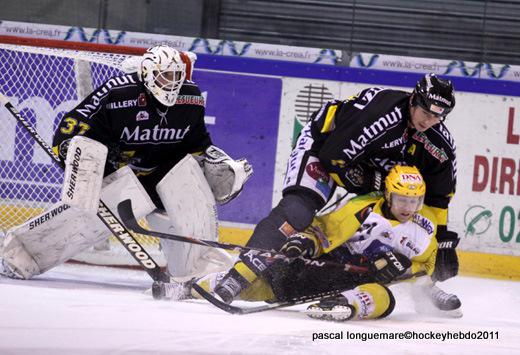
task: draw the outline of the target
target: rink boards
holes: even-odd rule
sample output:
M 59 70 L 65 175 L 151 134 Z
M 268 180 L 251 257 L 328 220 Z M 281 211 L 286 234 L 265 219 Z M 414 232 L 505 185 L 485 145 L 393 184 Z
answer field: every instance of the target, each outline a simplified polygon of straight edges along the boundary
M 244 241 L 261 218 L 265 217 L 280 198 L 286 164 L 294 140 L 299 130 L 308 120 L 313 111 L 332 98 L 346 98 L 369 86 L 382 86 L 411 90 L 421 75 L 417 73 L 405 73 L 279 61 L 204 55 L 200 54 L 193 75 L 206 100 L 206 121 L 214 143 L 235 158 L 246 157 L 254 166 L 254 174 L 239 198 L 219 209 L 219 218 L 222 222 L 222 238 L 237 241 Z M 520 83 L 492 80 L 452 77 L 457 93 L 457 105 L 446 122 L 457 144 L 458 190 L 450 209 L 450 228 L 458 232 L 461 239 L 459 250 L 472 253 L 462 254 L 462 271 L 506 277 L 520 277 L 506 270 L 520 270 L 520 206 L 518 198 L 520 194 Z M 24 178 L 47 189 L 56 189 L 59 185 L 58 180 L 40 181 L 48 175 L 37 172 L 51 169 L 49 159 L 17 148 L 20 141 L 26 140 L 14 124 L 6 128 L 5 137 L 11 141 L 12 151 L 0 157 L 0 167 L 34 166 L 35 171 Z M 63 114 L 65 110 L 63 103 L 53 102 L 56 98 L 37 94 L 38 83 L 34 83 L 35 91 L 29 96 L 9 95 L 13 103 L 27 114 L 38 116 L 38 110 L 44 108 Z M 51 140 L 53 123 L 44 131 L 38 122 L 38 128 L 45 139 Z M 76 98 L 66 94 L 67 110 Z M 8 184 L 23 184 L 10 180 Z M 14 190 L 6 187 L 3 193 Z
M 450 77 L 455 84 L 457 105 L 446 121 L 457 147 L 457 192 L 450 206 L 449 225 L 461 238 L 459 249 L 462 273 L 468 274 L 520 279 L 520 106 L 520 83 L 497 80 Z M 256 174 L 263 171 L 257 180 L 263 188 L 260 195 L 254 186 L 252 191 L 246 188 L 239 200 L 254 198 L 257 213 L 263 208 L 264 201 L 268 201 L 274 206 L 280 198 L 286 163 L 299 128 L 306 123 L 311 113 L 323 103 L 332 98 L 346 98 L 370 86 L 383 86 L 411 91 L 421 75 L 416 73 L 387 72 L 378 70 L 358 69 L 238 58 L 213 57 L 200 55 L 195 78 L 205 92 L 208 87 L 205 76 L 219 69 L 223 78 L 241 76 L 246 82 L 255 83 L 250 77 L 265 78 L 264 86 L 254 87 L 257 93 L 249 98 L 244 106 L 237 105 L 235 100 L 227 101 L 228 108 L 218 107 L 226 113 L 247 111 L 252 107 L 265 104 L 266 90 L 275 90 L 280 97 L 278 114 L 272 106 L 277 104 L 277 100 L 268 103 L 272 116 L 254 116 L 251 124 L 271 128 L 278 126 L 276 150 L 272 162 L 274 166 L 272 185 L 269 177 L 270 167 L 254 164 Z M 229 211 L 221 211 L 221 220 L 238 223 L 244 231 L 222 238 L 237 242 L 245 240 L 252 230 L 242 223 L 255 223 L 266 214 L 256 214 L 251 220 L 229 206 Z M 250 144 L 240 147 L 236 146 L 237 151 L 252 157 L 273 153 L 265 150 L 265 146 L 249 137 Z M 207 114 L 212 117 L 212 91 L 208 90 Z M 220 133 L 212 131 L 215 142 L 219 141 Z M 232 130 L 226 130 L 227 137 L 234 136 Z M 225 88 L 232 97 L 236 91 Z M 217 116 L 214 128 L 218 128 L 219 120 Z

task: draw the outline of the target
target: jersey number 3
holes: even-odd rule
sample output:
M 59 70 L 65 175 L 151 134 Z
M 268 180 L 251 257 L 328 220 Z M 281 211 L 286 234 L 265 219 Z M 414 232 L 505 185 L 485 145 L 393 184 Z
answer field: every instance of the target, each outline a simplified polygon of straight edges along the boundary
M 69 117 L 68 117 L 64 119 L 64 123 L 66 123 L 66 127 L 62 127 L 59 131 L 63 134 L 69 135 L 73 133 L 75 129 L 78 125 L 78 121 L 76 119 Z M 79 122 L 79 130 L 78 135 L 83 135 L 86 131 L 90 129 L 89 125 L 83 122 Z

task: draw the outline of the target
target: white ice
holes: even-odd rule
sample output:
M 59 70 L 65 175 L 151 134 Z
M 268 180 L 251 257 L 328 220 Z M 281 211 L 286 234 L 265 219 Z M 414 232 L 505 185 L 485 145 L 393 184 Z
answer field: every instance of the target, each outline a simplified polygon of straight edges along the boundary
M 157 301 L 143 291 L 151 285 L 150 279 L 143 271 L 66 264 L 30 281 L 0 280 L 0 354 L 164 354 L 169 353 L 210 354 L 375 354 L 479 354 L 520 354 L 520 282 L 460 277 L 441 284 L 444 290 L 457 294 L 463 302 L 464 317 L 456 319 L 419 315 L 413 310 L 407 290 L 409 285 L 396 285 L 392 287 L 397 299 L 395 312 L 384 320 L 333 323 L 308 318 L 300 311 L 304 306 L 247 315 L 230 315 L 202 301 L 181 302 Z M 479 340 L 345 340 L 346 333 L 388 333 L 401 331 L 430 332 L 466 332 L 489 331 L 495 339 Z M 314 332 L 342 332 L 344 340 L 312 340 Z

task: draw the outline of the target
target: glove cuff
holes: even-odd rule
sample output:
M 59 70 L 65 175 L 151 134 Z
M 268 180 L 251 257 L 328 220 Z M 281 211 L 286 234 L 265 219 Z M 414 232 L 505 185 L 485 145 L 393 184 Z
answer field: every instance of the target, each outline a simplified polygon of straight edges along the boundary
M 459 238 L 457 233 L 446 229 L 446 226 L 439 226 L 437 230 L 436 237 L 437 241 L 440 242 L 448 240 L 452 241 L 454 240 L 458 240 Z

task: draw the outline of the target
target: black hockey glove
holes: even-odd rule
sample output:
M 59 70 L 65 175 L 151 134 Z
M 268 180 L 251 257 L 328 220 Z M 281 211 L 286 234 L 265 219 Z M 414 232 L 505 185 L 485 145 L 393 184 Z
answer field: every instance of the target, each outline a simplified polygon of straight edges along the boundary
M 442 229 L 437 232 L 438 247 L 435 268 L 432 277 L 433 281 L 444 281 L 458 274 L 459 264 L 457 255 L 455 249 L 459 241 L 457 233 Z
M 281 247 L 280 251 L 284 254 L 289 257 L 301 257 L 313 258 L 317 256 L 319 251 L 318 241 L 315 236 L 307 233 L 297 233 L 288 237 L 286 243 Z
M 407 269 L 411 266 L 411 262 L 405 255 L 398 253 L 394 253 L 389 251 L 379 256 L 376 260 L 371 263 L 370 268 L 373 278 L 376 282 L 385 284 L 394 281 L 398 277 L 406 272 Z
M 359 194 L 364 194 L 369 193 L 375 191 L 384 191 L 384 183 L 385 175 L 371 167 L 369 167 L 363 164 L 359 164 L 354 166 L 348 167 L 345 172 L 345 180 L 344 182 L 348 191 Z

